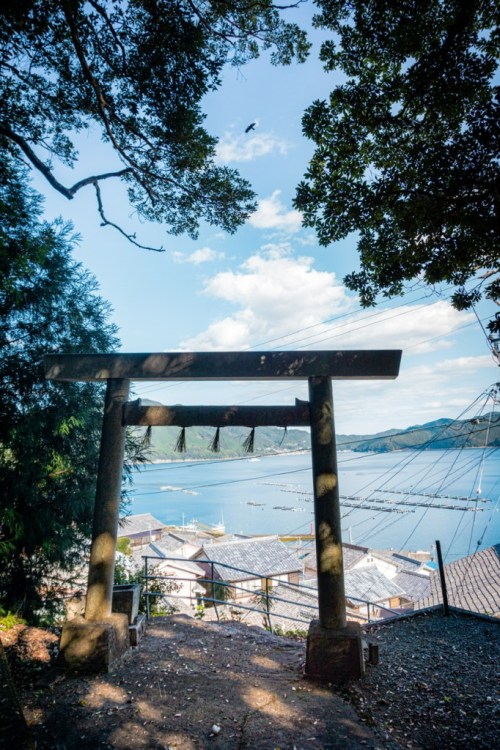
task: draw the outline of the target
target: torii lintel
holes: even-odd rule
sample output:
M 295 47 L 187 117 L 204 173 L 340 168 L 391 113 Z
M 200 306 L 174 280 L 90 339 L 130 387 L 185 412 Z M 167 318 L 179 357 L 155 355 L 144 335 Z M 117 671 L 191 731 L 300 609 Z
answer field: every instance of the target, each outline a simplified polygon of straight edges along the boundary
M 113 379 L 126 379 L 134 381 L 179 380 L 194 380 L 205 381 L 297 379 L 302 380 L 316 376 L 337 379 L 393 379 L 398 376 L 402 350 L 336 350 L 330 351 L 218 352 L 130 353 L 106 354 L 51 354 L 44 357 L 46 378 L 63 381 L 99 381 Z

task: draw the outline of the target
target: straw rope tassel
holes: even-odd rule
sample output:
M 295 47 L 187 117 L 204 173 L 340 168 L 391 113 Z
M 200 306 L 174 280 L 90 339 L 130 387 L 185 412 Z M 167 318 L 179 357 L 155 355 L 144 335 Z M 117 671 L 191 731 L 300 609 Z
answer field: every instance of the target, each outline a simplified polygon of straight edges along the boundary
M 243 443 L 243 446 L 247 453 L 253 453 L 254 451 L 255 431 L 255 427 L 253 427 L 250 433 Z
M 213 452 L 220 452 L 220 427 L 217 427 L 216 430 L 215 435 L 212 441 L 209 446 L 209 450 Z
M 182 427 L 176 442 L 175 451 L 180 452 L 185 452 L 186 450 L 186 428 Z
M 287 426 L 285 426 L 284 429 L 283 435 L 278 447 L 280 448 L 282 445 L 284 441 L 287 434 Z

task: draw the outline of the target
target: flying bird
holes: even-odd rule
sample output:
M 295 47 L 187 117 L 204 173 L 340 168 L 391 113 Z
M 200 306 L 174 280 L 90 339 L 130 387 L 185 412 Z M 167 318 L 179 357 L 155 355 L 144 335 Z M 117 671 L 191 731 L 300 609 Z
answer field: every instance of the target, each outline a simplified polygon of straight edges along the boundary
M 255 129 L 257 123 L 255 122 L 251 122 L 246 128 L 244 132 L 245 132 L 245 134 Z

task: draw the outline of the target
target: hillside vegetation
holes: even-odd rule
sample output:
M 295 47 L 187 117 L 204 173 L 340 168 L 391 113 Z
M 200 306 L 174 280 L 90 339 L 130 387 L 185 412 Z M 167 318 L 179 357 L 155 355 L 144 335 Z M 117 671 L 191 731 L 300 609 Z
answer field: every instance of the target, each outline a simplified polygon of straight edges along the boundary
M 489 446 L 500 446 L 500 418 L 497 413 L 468 420 L 459 421 L 448 419 L 442 419 L 402 430 L 390 430 L 372 435 L 337 435 L 337 446 L 339 450 L 351 450 L 359 452 L 386 452 L 403 449 L 453 449 Z M 152 429 L 150 460 L 162 460 L 208 458 L 215 456 L 211 446 L 215 433 L 215 427 L 191 427 L 186 430 L 186 450 L 182 454 L 175 450 L 180 431 L 178 427 L 158 427 Z M 307 431 L 292 428 L 285 432 L 282 428 L 263 427 L 255 429 L 254 452 L 259 454 L 266 453 L 304 451 L 310 449 L 310 437 Z M 233 457 L 245 455 L 244 443 L 250 432 L 249 428 L 227 427 L 220 430 L 220 457 Z

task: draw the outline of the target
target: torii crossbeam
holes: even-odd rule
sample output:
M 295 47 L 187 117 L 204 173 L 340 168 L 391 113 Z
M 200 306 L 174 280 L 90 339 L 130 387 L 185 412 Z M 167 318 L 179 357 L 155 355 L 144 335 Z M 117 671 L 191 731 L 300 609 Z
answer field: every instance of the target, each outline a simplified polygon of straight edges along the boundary
M 105 354 L 55 354 L 44 357 L 46 378 L 64 381 L 107 381 L 96 495 L 85 619 L 89 622 L 98 622 L 110 618 L 126 425 L 212 425 L 218 427 L 237 425 L 256 427 L 264 425 L 293 426 L 310 425 L 315 515 L 319 623 L 312 623 L 308 641 L 307 670 L 310 675 L 337 681 L 358 676 L 362 667 L 361 641 L 358 633 L 353 637 L 346 620 L 341 534 L 340 504 L 337 471 L 332 387 L 331 379 L 394 379 L 399 374 L 401 350 L 342 350 L 336 351 L 216 352 Z M 240 406 L 196 407 L 141 406 L 139 402 L 128 402 L 130 381 L 185 380 L 201 381 L 258 380 L 290 380 L 309 380 L 309 402 L 298 401 L 295 406 L 245 407 Z M 334 672 L 327 667 L 329 652 L 335 662 Z M 349 652 L 346 664 L 342 668 L 340 655 Z

